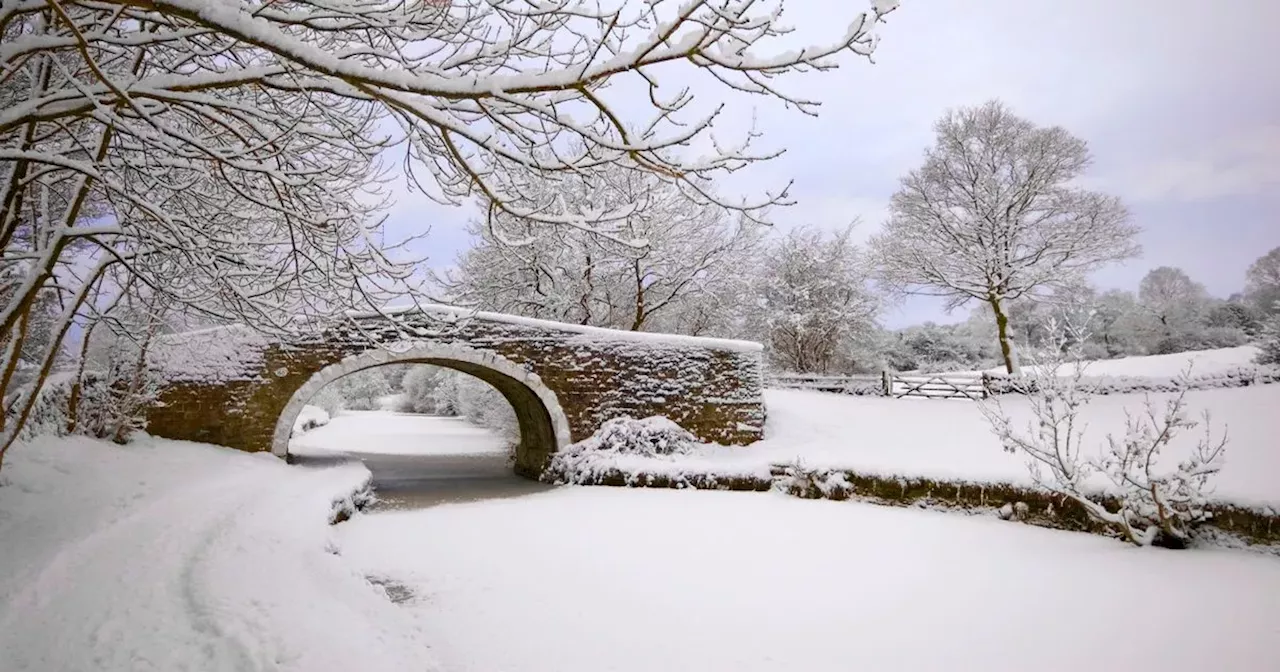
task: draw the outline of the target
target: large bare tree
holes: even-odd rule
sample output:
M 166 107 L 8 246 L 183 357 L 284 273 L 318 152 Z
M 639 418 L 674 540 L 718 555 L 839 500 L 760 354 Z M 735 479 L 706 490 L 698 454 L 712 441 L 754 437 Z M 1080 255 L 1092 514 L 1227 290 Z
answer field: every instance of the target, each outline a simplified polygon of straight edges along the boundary
M 537 317 L 637 331 L 658 329 L 698 335 L 718 326 L 716 315 L 731 310 L 724 292 L 745 281 L 742 271 L 759 247 L 764 228 L 745 217 L 732 217 L 721 208 L 689 198 L 671 179 L 656 173 L 614 166 L 590 175 L 564 175 L 532 180 L 527 192 L 537 201 L 543 193 L 556 195 L 560 210 L 607 208 L 623 203 L 639 204 L 633 212 L 604 235 L 569 226 L 539 235 L 537 223 L 502 213 L 488 223 L 472 223 L 473 246 L 459 257 L 457 267 L 440 278 L 450 303 Z
M 407 289 L 415 261 L 389 252 L 381 227 L 386 150 L 403 147 L 411 181 L 439 201 L 457 204 L 483 194 L 491 215 L 503 212 L 546 226 L 565 225 L 606 233 L 634 211 L 636 203 L 569 211 L 525 197 L 526 175 L 533 173 L 591 173 L 613 163 L 665 175 L 693 200 L 747 213 L 788 200 L 785 186 L 748 201 L 725 201 L 704 187 L 713 176 L 778 153 L 753 147 L 755 128 L 737 140 L 715 137 L 715 152 L 693 157 L 684 148 L 709 136 L 724 105 L 696 105 L 692 88 L 660 82 L 683 71 L 716 83 L 713 88 L 756 94 L 813 114 L 818 104 L 780 89 L 788 73 L 832 69 L 842 51 L 868 57 L 876 45 L 875 24 L 897 3 L 877 0 L 833 43 L 776 54 L 768 50 L 785 32 L 776 7 L 748 0 L 618 2 L 605 6 L 581 0 L 65 0 L 7 0 L 0 5 L 0 312 L 0 393 L 7 401 L 0 422 L 0 459 L 28 412 L 72 325 L 95 309 L 88 303 L 119 270 L 178 309 L 285 333 L 341 316 L 351 307 L 375 307 Z M 34 369 L 37 384 L 15 397 L 7 387 L 31 331 L 33 309 L 51 292 L 59 309 Z
M 870 240 L 880 280 L 897 290 L 946 298 L 948 310 L 975 300 L 988 304 L 994 315 L 1004 363 L 1009 374 L 1019 372 L 1004 303 L 1053 287 L 1079 281 L 1082 276 L 1106 263 L 1131 257 L 1140 251 L 1134 240 L 1139 229 L 1130 223 L 1127 210 L 1118 198 L 1071 185 L 1092 161 L 1085 142 L 1059 127 L 1039 127 L 1018 116 L 997 100 L 980 106 L 949 111 L 935 125 L 936 145 L 926 151 L 924 164 L 901 179 L 900 189 L 892 196 L 891 215 L 881 232 Z

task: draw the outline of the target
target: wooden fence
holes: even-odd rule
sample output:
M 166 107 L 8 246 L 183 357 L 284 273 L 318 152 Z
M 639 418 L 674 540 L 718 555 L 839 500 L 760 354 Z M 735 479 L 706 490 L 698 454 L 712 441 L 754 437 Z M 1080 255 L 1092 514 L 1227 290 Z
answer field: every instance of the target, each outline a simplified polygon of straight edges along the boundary
M 884 396 L 896 398 L 913 397 L 980 400 L 989 396 L 989 378 L 984 374 L 899 374 L 886 371 L 879 375 L 778 374 L 767 377 L 767 386 L 789 389 L 798 389 L 872 396 Z

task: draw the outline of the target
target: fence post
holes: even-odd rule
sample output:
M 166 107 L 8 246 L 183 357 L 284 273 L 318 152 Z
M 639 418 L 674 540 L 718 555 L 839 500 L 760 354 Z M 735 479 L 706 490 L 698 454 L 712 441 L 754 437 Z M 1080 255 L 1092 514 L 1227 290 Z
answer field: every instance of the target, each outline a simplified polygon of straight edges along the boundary
M 882 384 L 884 397 L 892 396 L 892 377 L 888 369 L 884 369 L 882 372 Z

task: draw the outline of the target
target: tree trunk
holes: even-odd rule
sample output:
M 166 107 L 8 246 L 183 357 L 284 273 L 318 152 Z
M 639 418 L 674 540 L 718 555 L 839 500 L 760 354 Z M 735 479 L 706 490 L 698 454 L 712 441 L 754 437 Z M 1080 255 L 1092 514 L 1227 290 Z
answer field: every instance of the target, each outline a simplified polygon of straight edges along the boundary
M 995 316 L 998 330 L 998 336 L 1002 355 L 1007 372 L 1010 376 L 1020 374 L 1020 368 L 1017 363 L 1012 342 L 1009 336 L 1009 320 L 1002 307 L 1002 303 L 1000 298 L 992 296 L 988 300 Z
M 645 291 L 639 259 L 633 263 L 635 286 L 635 290 L 633 312 L 633 319 L 629 331 L 640 331 L 644 323 L 647 316 L 646 312 Z

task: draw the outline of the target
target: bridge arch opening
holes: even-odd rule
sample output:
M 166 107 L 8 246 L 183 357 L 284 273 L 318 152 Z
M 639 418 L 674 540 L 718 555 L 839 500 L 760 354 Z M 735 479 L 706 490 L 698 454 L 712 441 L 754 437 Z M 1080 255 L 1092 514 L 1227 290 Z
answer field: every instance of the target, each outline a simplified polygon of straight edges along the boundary
M 475 377 L 494 387 L 509 403 L 516 417 L 520 439 L 515 449 L 515 472 L 523 476 L 537 478 L 550 455 L 571 442 L 569 424 L 557 397 L 536 375 L 518 364 L 498 354 L 457 345 L 448 345 L 415 343 L 399 346 L 393 345 L 357 354 L 317 371 L 293 393 L 277 420 L 272 439 L 272 453 L 287 458 L 294 423 L 302 409 L 320 390 L 333 381 L 356 372 L 390 364 L 427 364 L 455 370 Z

